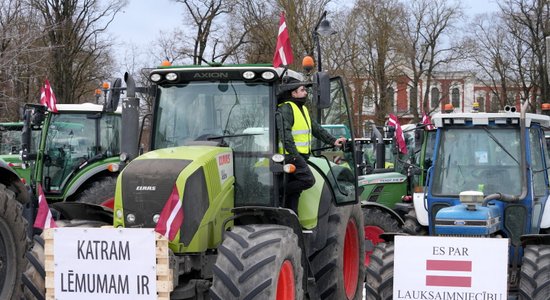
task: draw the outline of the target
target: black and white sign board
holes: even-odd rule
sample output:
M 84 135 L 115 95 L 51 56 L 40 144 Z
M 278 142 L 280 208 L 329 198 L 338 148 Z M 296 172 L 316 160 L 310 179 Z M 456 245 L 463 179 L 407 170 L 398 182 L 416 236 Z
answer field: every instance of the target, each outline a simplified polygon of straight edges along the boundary
M 134 300 L 157 299 L 156 283 L 156 267 L 155 234 L 154 229 L 80 228 L 66 228 L 54 228 L 54 271 L 55 299 L 60 300 L 68 299 L 91 300 L 103 299 Z

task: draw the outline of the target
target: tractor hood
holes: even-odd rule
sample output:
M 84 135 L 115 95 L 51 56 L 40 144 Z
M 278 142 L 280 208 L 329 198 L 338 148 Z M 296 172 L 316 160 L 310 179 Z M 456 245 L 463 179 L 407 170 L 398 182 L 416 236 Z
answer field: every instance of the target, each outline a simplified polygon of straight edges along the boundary
M 224 183 L 233 177 L 233 160 L 230 148 L 208 146 L 182 146 L 184 147 L 167 148 L 149 152 L 139 157 L 128 164 L 118 178 L 114 207 L 115 211 L 114 226 L 154 228 L 161 212 L 176 186 L 184 214 L 184 221 L 181 227 L 180 241 L 184 244 L 189 244 L 210 205 L 209 193 L 219 191 Z

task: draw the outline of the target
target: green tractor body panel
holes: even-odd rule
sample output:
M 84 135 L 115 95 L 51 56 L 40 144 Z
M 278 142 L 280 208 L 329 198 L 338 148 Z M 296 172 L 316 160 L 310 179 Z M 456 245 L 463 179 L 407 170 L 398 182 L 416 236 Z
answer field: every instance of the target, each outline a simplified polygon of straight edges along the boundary
M 26 182 L 30 182 L 31 178 L 31 169 L 22 163 L 20 152 L 21 148 L 21 135 L 23 126 L 23 122 L 11 122 L 7 123 L 0 123 L 0 160 L 4 161 Z M 36 130 L 32 131 L 31 147 L 37 148 L 40 140 L 40 131 Z
M 27 126 L 34 131 L 41 131 L 40 141 L 36 149 L 31 148 L 34 158 L 27 162 L 32 169 L 31 180 L 34 186 L 41 183 L 47 199 L 54 201 L 64 201 L 75 194 L 83 184 L 90 183 L 100 174 L 110 174 L 108 168 L 110 164 L 119 162 L 120 144 L 121 111 L 105 112 L 102 105 L 86 103 L 82 104 L 63 104 L 57 105 L 58 112 L 42 112 L 44 121 L 32 123 Z
M 174 187 L 177 187 L 184 214 L 183 222 L 179 233 L 174 240 L 170 241 L 170 248 L 176 253 L 196 253 L 215 248 L 221 241 L 221 237 L 223 221 L 231 216 L 231 210 L 234 204 L 234 190 L 233 161 L 231 149 L 226 147 L 200 146 L 183 146 L 156 150 L 136 158 L 134 162 L 126 167 L 119 177 L 115 197 L 114 209 L 124 213 L 114 216 L 114 226 L 132 227 L 138 224 L 149 226 L 154 226 L 154 219 L 155 215 L 159 216 Z M 139 203 L 147 200 L 152 193 L 166 199 L 155 199 L 155 203 Z M 128 222 L 119 216 L 130 214 L 135 216 L 134 222 Z M 124 197 L 125 193 L 132 193 L 132 198 Z M 152 210 L 143 211 L 145 207 Z
M 378 173 L 359 176 L 358 181 L 359 187 L 365 188 L 360 196 L 361 201 L 376 202 L 385 206 L 393 209 L 396 203 L 400 203 L 402 201 L 402 197 L 407 194 L 407 187 L 408 185 L 407 176 L 397 172 L 390 172 L 386 173 Z

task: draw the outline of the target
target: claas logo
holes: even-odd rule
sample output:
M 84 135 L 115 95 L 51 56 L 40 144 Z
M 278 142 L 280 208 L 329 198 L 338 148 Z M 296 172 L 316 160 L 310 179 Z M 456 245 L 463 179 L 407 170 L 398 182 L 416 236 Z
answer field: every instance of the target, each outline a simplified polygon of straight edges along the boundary
M 231 161 L 231 155 L 229 154 L 223 154 L 218 157 L 218 164 L 221 166 L 227 164 L 229 164 Z

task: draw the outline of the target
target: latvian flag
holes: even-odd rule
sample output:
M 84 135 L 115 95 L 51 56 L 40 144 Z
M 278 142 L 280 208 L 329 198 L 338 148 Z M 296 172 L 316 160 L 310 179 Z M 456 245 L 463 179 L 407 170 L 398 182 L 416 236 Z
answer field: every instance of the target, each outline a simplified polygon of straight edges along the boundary
M 44 193 L 40 184 L 39 183 L 37 187 L 38 197 L 38 210 L 36 218 L 33 226 L 39 229 L 56 228 L 57 226 L 53 218 L 50 210 Z
M 442 260 L 426 260 L 426 269 L 428 274 L 426 276 L 426 286 L 453 287 L 472 287 L 472 279 L 471 275 L 472 269 L 472 261 Z
M 182 208 L 182 203 L 179 197 L 179 193 L 176 185 L 175 184 L 173 190 L 170 196 L 161 212 L 159 220 L 156 226 L 155 231 L 167 237 L 171 242 L 175 237 L 183 222 L 184 216 Z

